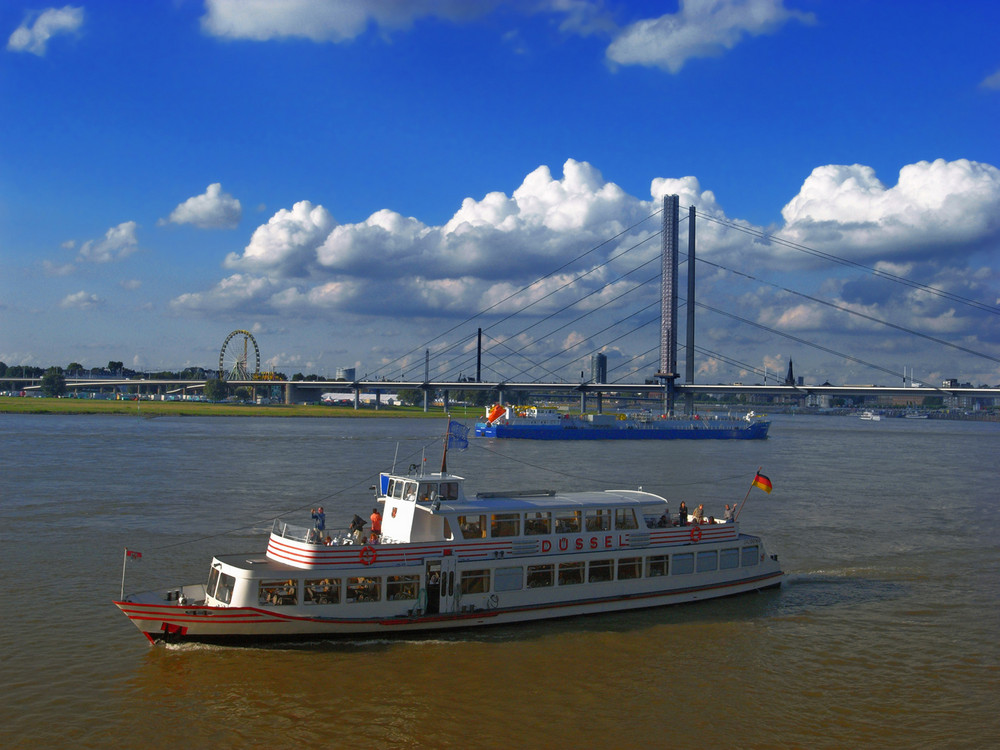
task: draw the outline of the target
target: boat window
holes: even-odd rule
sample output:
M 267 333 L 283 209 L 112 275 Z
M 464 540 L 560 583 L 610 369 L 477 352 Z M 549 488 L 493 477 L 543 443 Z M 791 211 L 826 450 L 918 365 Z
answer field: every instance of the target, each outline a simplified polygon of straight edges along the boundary
M 525 515 L 525 535 L 532 535 L 549 534 L 551 531 L 551 512 L 527 512 Z
M 418 495 L 418 502 L 423 503 L 428 503 L 436 498 L 438 490 L 438 484 L 421 483 L 419 486 Z
M 759 549 L 758 545 L 753 545 L 742 548 L 742 566 L 746 567 L 749 566 L 756 566 L 759 561 Z
M 570 563 L 559 563 L 558 582 L 559 586 L 583 583 L 584 577 L 584 562 L 574 562 Z
M 347 577 L 346 598 L 347 603 L 380 601 L 381 597 L 381 578 L 375 577 Z
M 412 481 L 406 481 L 404 487 L 404 499 L 408 501 L 415 501 L 417 496 L 417 483 Z
M 499 568 L 494 571 L 494 591 L 512 591 L 522 589 L 523 568 L 519 566 L 517 567 Z
M 697 556 L 697 571 L 700 572 L 714 571 L 718 569 L 718 555 L 716 550 L 699 552 Z
M 397 576 L 388 576 L 386 582 L 386 594 L 388 600 L 413 600 L 418 598 L 420 575 L 399 575 Z
M 235 578 L 227 574 L 221 574 L 218 587 L 215 598 L 220 601 L 227 604 L 231 602 L 233 591 L 235 584 Z
M 614 567 L 613 560 L 590 561 L 588 568 L 588 582 L 602 582 L 612 580 Z
M 340 600 L 340 592 L 341 582 L 339 578 L 334 579 L 327 578 L 323 579 L 308 579 L 304 581 L 303 590 L 303 600 L 304 604 L 337 604 Z
M 551 564 L 546 565 L 528 566 L 527 571 L 527 587 L 531 588 L 552 586 L 554 581 L 554 566 Z
M 618 566 L 617 579 L 622 580 L 635 579 L 641 577 L 641 558 L 636 557 L 634 558 L 623 558 L 619 559 Z
M 739 555 L 739 550 L 735 548 L 721 550 L 719 564 L 720 569 L 731 569 L 739 567 L 740 558 Z
M 454 535 L 451 529 L 450 522 L 448 517 L 444 517 L 443 522 L 443 535 L 444 539 L 449 540 L 454 540 Z
M 212 566 L 208 583 L 206 589 L 206 595 L 214 597 L 216 587 L 218 582 L 219 574 L 219 569 Z
M 520 513 L 491 514 L 491 537 L 507 537 L 520 535 Z
M 449 501 L 459 500 L 458 482 L 442 482 L 440 486 L 439 492 L 442 499 Z
M 476 570 L 462 571 L 460 579 L 460 591 L 462 595 L 480 593 L 485 593 L 489 591 L 490 572 L 489 569 Z
M 634 508 L 619 508 L 615 510 L 615 528 L 620 530 L 629 529 L 637 529 L 638 525 Z
M 389 494 L 396 499 L 403 499 L 406 482 L 402 480 L 392 480 L 393 485 Z
M 581 529 L 581 515 L 580 511 L 561 510 L 555 512 L 555 528 L 557 533 L 579 533 Z
M 610 523 L 611 519 L 610 510 L 604 509 L 597 509 L 595 510 L 587 510 L 585 513 L 585 526 L 587 531 L 597 531 L 610 530 Z
M 686 553 L 673 555 L 673 575 L 689 574 L 693 573 L 694 558 L 693 553 Z
M 296 603 L 296 589 L 295 582 L 290 579 L 282 579 L 278 580 L 260 580 L 258 590 L 258 600 L 261 605 L 292 605 Z
M 485 538 L 486 519 L 485 515 L 477 515 L 475 516 L 458 516 L 458 522 L 464 539 L 470 539 Z
M 647 557 L 646 564 L 646 577 L 656 577 L 668 575 L 669 570 L 668 555 L 656 555 Z

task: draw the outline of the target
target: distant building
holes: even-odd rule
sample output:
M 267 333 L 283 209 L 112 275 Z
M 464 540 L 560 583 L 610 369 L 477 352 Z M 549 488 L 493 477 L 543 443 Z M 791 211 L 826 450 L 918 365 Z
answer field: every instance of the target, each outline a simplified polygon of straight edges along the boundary
M 354 382 L 356 379 L 356 368 L 338 368 L 336 371 L 336 380 L 341 380 L 349 382 Z
M 591 361 L 591 383 L 607 383 L 607 356 L 600 353 L 592 356 Z

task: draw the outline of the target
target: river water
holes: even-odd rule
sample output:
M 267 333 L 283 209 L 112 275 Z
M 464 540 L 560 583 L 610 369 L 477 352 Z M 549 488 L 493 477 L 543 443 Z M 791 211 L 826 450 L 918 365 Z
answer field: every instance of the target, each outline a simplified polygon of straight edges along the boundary
M 125 571 L 126 592 L 204 581 L 215 552 L 262 552 L 274 516 L 307 525 L 310 508 L 324 504 L 329 526 L 344 526 L 354 512 L 367 516 L 376 472 L 426 460 L 428 470 L 439 471 L 444 420 L 388 419 L 169 418 L 0 415 L 0 548 L 3 552 L 0 616 L 0 747 L 233 747 L 510 748 L 514 747 L 975 748 L 1000 746 L 1000 493 L 1000 424 L 892 419 L 871 423 L 848 417 L 777 416 L 767 441 L 557 442 L 471 440 L 469 451 L 449 454 L 449 470 L 466 477 L 469 490 L 643 488 L 721 516 L 724 503 L 742 500 L 758 465 L 774 484 L 772 495 L 754 489 L 740 518 L 743 531 L 761 535 L 789 575 L 780 590 L 726 600 L 417 639 L 318 643 L 285 648 L 153 647 L 111 603 L 120 594 L 124 547 L 144 554 Z

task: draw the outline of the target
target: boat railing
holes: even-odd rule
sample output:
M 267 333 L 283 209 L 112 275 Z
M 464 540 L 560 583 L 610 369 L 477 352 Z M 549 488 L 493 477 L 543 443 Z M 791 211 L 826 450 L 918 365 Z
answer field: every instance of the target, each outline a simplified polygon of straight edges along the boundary
M 280 519 L 275 519 L 272 528 L 272 534 L 288 540 L 311 544 L 324 545 L 326 538 L 330 536 L 331 544 L 325 546 L 339 546 L 355 544 L 356 542 L 349 529 L 328 529 L 320 531 L 312 527 L 300 526 L 288 523 Z

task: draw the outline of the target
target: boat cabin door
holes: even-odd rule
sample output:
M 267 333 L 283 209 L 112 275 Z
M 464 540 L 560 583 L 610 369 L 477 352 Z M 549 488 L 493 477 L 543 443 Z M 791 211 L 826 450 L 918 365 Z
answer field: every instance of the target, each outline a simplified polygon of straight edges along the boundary
M 427 599 L 426 610 L 427 614 L 448 613 L 454 611 L 455 605 L 455 595 L 457 588 L 457 558 L 453 556 L 446 556 L 439 559 L 428 561 L 426 565 L 426 581 Z

